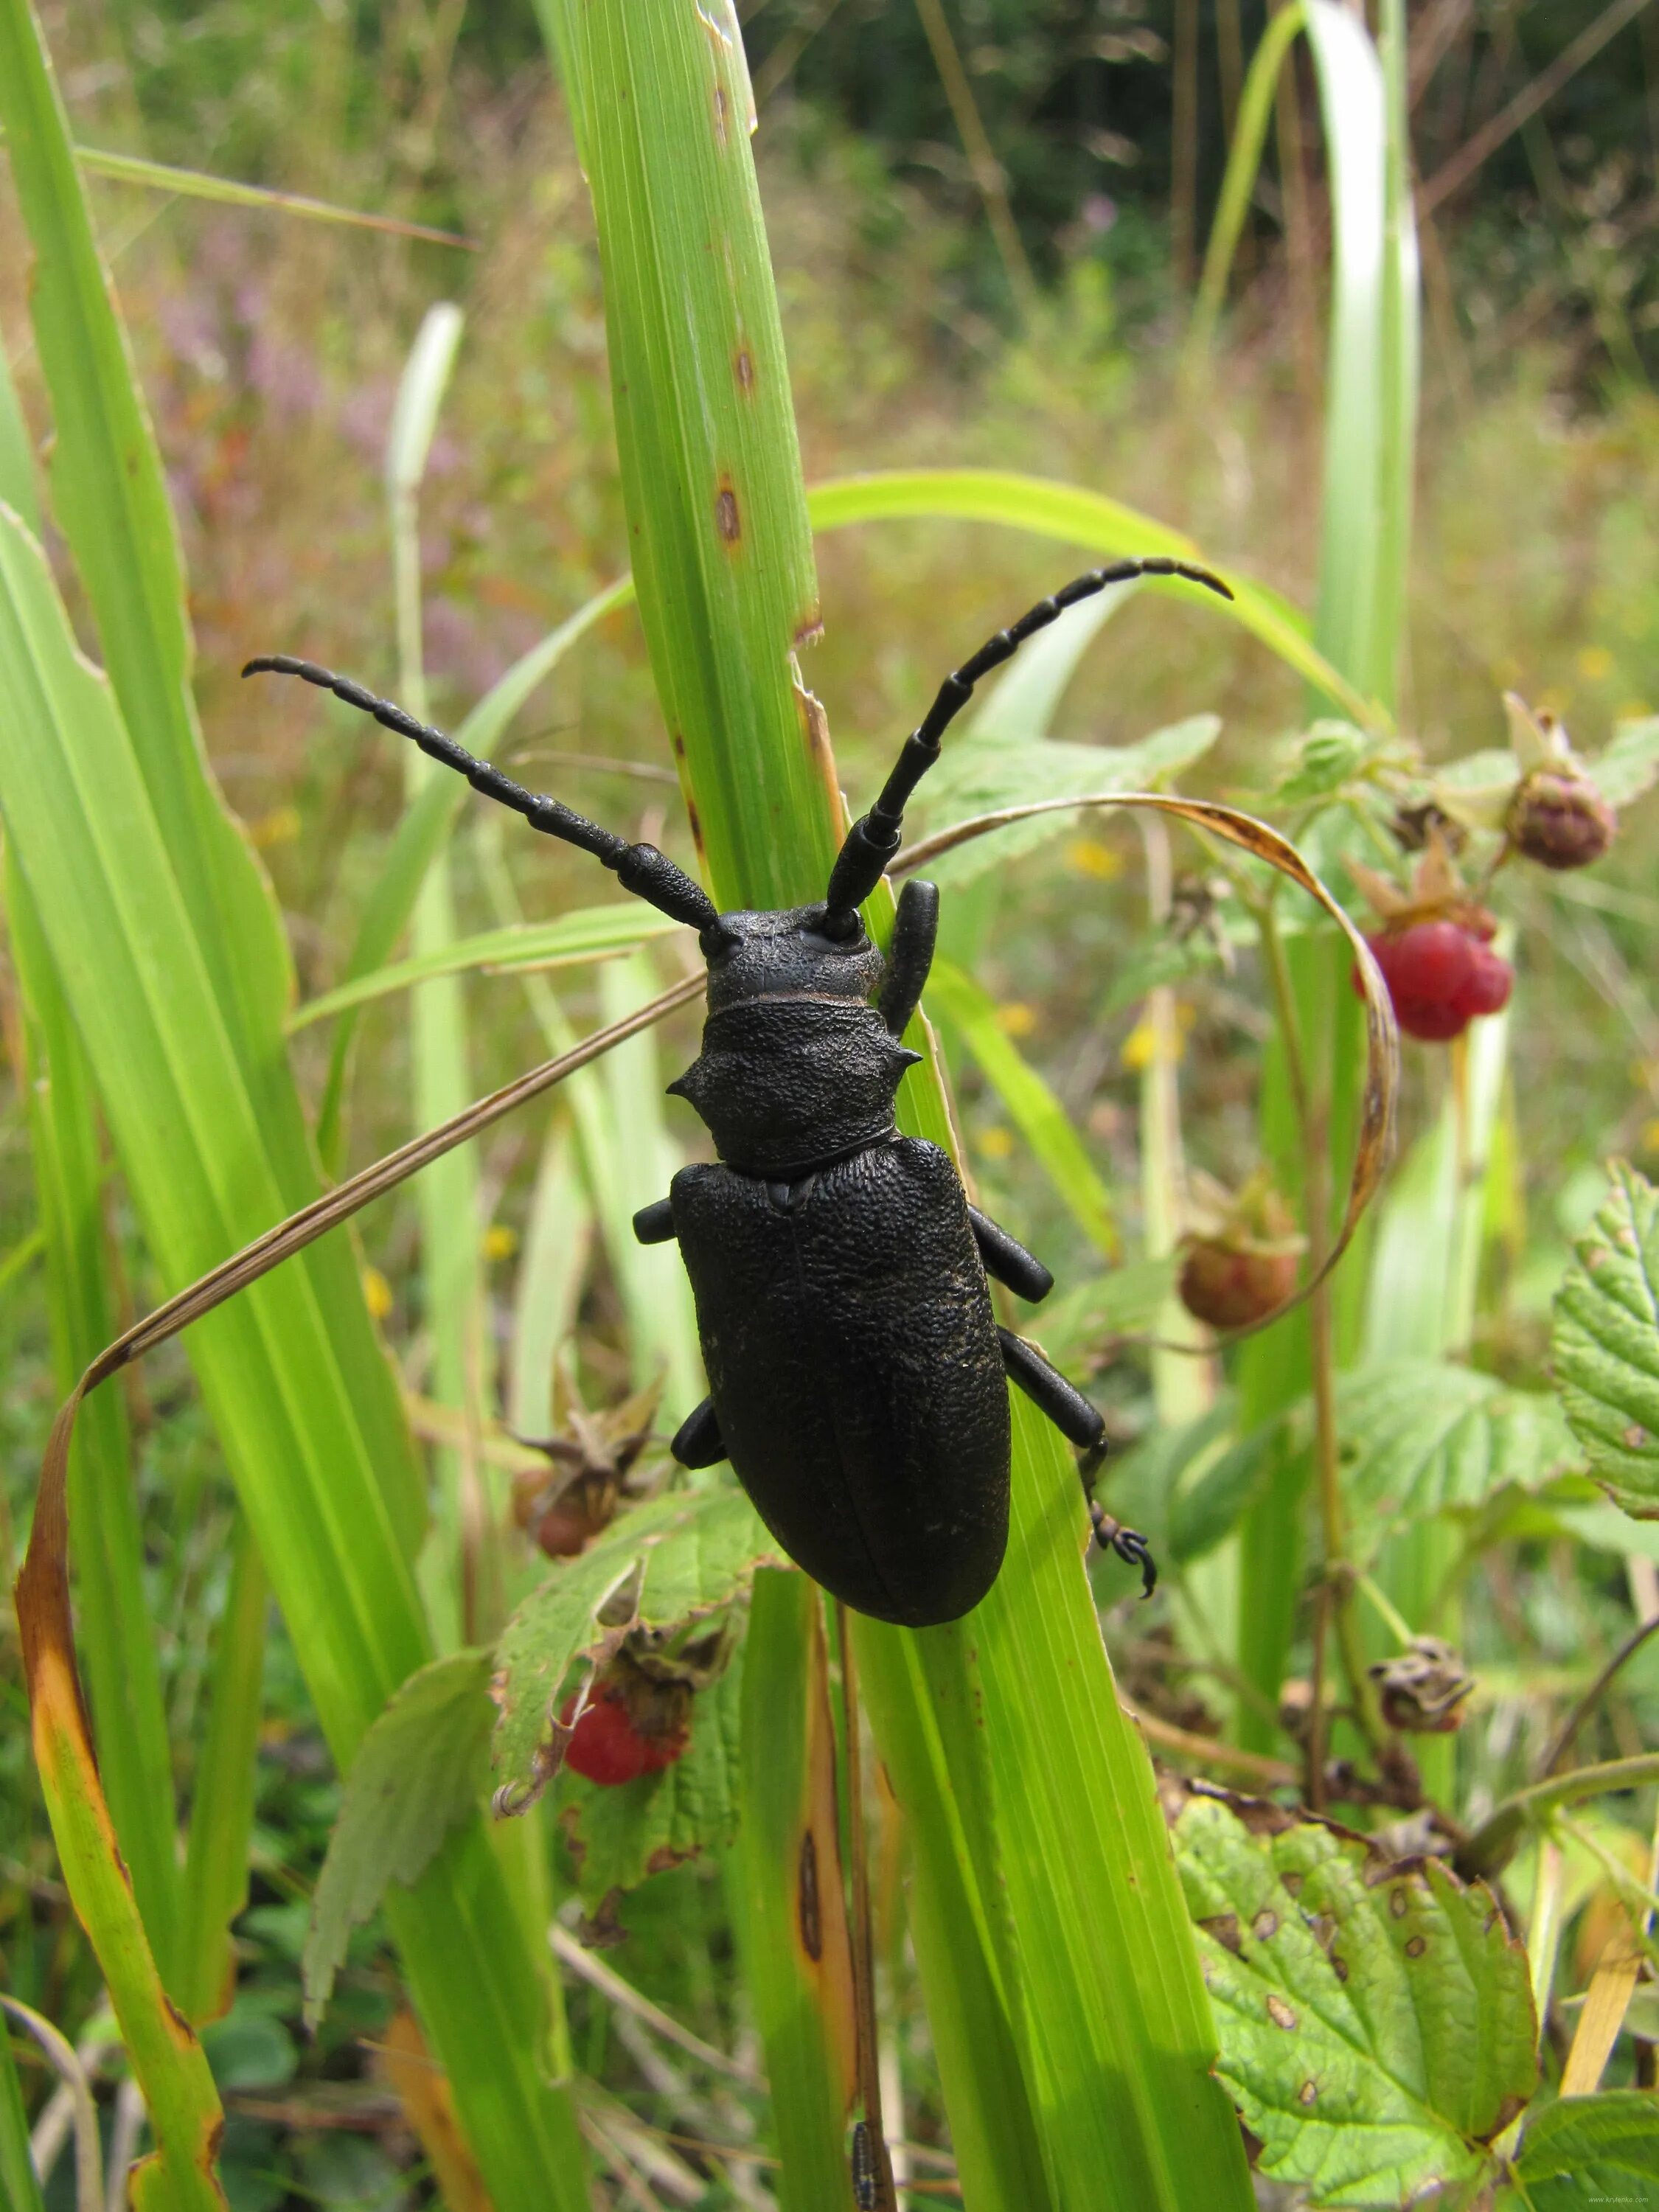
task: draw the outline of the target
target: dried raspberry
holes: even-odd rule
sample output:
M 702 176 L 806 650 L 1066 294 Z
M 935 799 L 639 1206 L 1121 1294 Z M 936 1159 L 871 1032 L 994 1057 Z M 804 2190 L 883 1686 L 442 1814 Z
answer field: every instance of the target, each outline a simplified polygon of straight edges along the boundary
M 1589 865 L 1604 856 L 1617 833 L 1617 814 L 1585 775 L 1571 771 L 1540 768 L 1526 775 L 1516 788 L 1504 823 L 1512 844 L 1525 856 L 1553 871 L 1571 870 Z
M 577 1723 L 564 1753 L 565 1763 L 576 1772 L 600 1785 L 616 1786 L 663 1770 L 681 1758 L 690 1741 L 691 1690 L 684 1681 L 655 1680 L 620 1654 L 611 1673 L 600 1681 Z M 561 1724 L 568 1727 L 578 1700 L 574 1696 L 566 1700 L 561 1713 Z
M 1256 1250 L 1224 1238 L 1196 1239 L 1188 1245 L 1178 1279 L 1178 1291 L 1184 1307 L 1197 1319 L 1223 1330 L 1249 1326 L 1283 1303 L 1295 1288 L 1298 1263 L 1296 1250 Z
M 1403 1654 L 1369 1668 L 1370 1675 L 1377 1683 L 1383 1718 L 1395 1729 L 1411 1733 L 1452 1733 L 1462 1724 L 1463 1703 L 1475 1686 L 1455 1648 L 1443 1639 L 1425 1635 L 1414 1639 Z

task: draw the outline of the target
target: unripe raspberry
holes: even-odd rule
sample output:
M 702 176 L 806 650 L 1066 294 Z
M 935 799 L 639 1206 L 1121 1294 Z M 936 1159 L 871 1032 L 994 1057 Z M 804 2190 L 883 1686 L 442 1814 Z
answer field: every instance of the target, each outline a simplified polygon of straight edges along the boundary
M 1552 870 L 1565 871 L 1588 866 L 1603 856 L 1614 839 L 1618 825 L 1616 813 L 1586 776 L 1572 772 L 1539 768 L 1525 776 L 1516 788 L 1504 824 L 1514 847 L 1527 857 Z
M 1221 1330 L 1245 1327 L 1259 1320 L 1288 1298 L 1296 1285 L 1298 1261 L 1295 1250 L 1261 1250 L 1222 1237 L 1194 1240 L 1188 1248 L 1178 1279 L 1178 1292 L 1183 1304 L 1194 1317 Z

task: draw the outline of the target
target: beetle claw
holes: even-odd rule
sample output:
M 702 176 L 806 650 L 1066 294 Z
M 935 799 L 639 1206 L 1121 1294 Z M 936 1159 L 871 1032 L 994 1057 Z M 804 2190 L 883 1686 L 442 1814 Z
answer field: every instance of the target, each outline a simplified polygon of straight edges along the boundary
M 1158 1569 L 1146 1538 L 1138 1532 L 1123 1525 L 1100 1506 L 1091 1502 L 1090 1511 L 1096 1541 L 1103 1550 L 1109 1550 L 1127 1564 L 1139 1568 L 1143 1577 L 1143 1601 L 1152 1595 L 1158 1581 Z

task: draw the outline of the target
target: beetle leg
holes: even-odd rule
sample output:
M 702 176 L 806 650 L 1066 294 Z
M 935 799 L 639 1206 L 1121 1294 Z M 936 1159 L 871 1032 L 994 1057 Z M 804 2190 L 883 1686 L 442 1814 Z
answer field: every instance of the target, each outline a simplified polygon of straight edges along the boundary
M 670 1199 L 665 1197 L 637 1211 L 632 1218 L 632 1226 L 637 1241 L 645 1246 L 673 1241 L 676 1236 Z
M 893 932 L 887 951 L 885 977 L 877 1001 L 877 1010 L 892 1036 L 902 1036 L 918 1006 L 932 962 L 938 928 L 939 892 L 936 884 L 914 878 L 906 882 L 899 896 Z
M 1092 1480 L 1106 1450 L 1105 1425 L 1099 1411 L 1032 1346 L 1006 1328 L 998 1328 L 1007 1373 L 1082 1454 L 1079 1470 L 1097 1543 L 1142 1571 L 1144 1596 L 1150 1596 L 1157 1581 L 1157 1569 L 1143 1536 L 1117 1522 L 1092 1499 Z
M 678 1463 L 690 1470 L 715 1466 L 728 1456 L 711 1397 L 704 1399 L 678 1430 L 670 1444 L 671 1454 Z
M 1054 1288 L 1054 1278 L 1046 1267 L 999 1224 L 969 1204 L 969 1221 L 987 1273 L 1030 1303 L 1038 1303 Z

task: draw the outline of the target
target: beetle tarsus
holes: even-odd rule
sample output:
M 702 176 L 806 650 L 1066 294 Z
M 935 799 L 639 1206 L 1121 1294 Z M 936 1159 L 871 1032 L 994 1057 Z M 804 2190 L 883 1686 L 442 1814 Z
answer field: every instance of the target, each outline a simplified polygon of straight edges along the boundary
M 706 1397 L 682 1424 L 671 1442 L 670 1453 L 680 1465 L 690 1469 L 702 1469 L 719 1464 L 728 1456 L 712 1399 Z
M 1158 1568 L 1144 1534 L 1125 1526 L 1091 1500 L 1089 1506 L 1095 1540 L 1103 1551 L 1110 1551 L 1127 1564 L 1139 1569 L 1143 1583 L 1143 1601 L 1152 1596 L 1158 1583 Z

